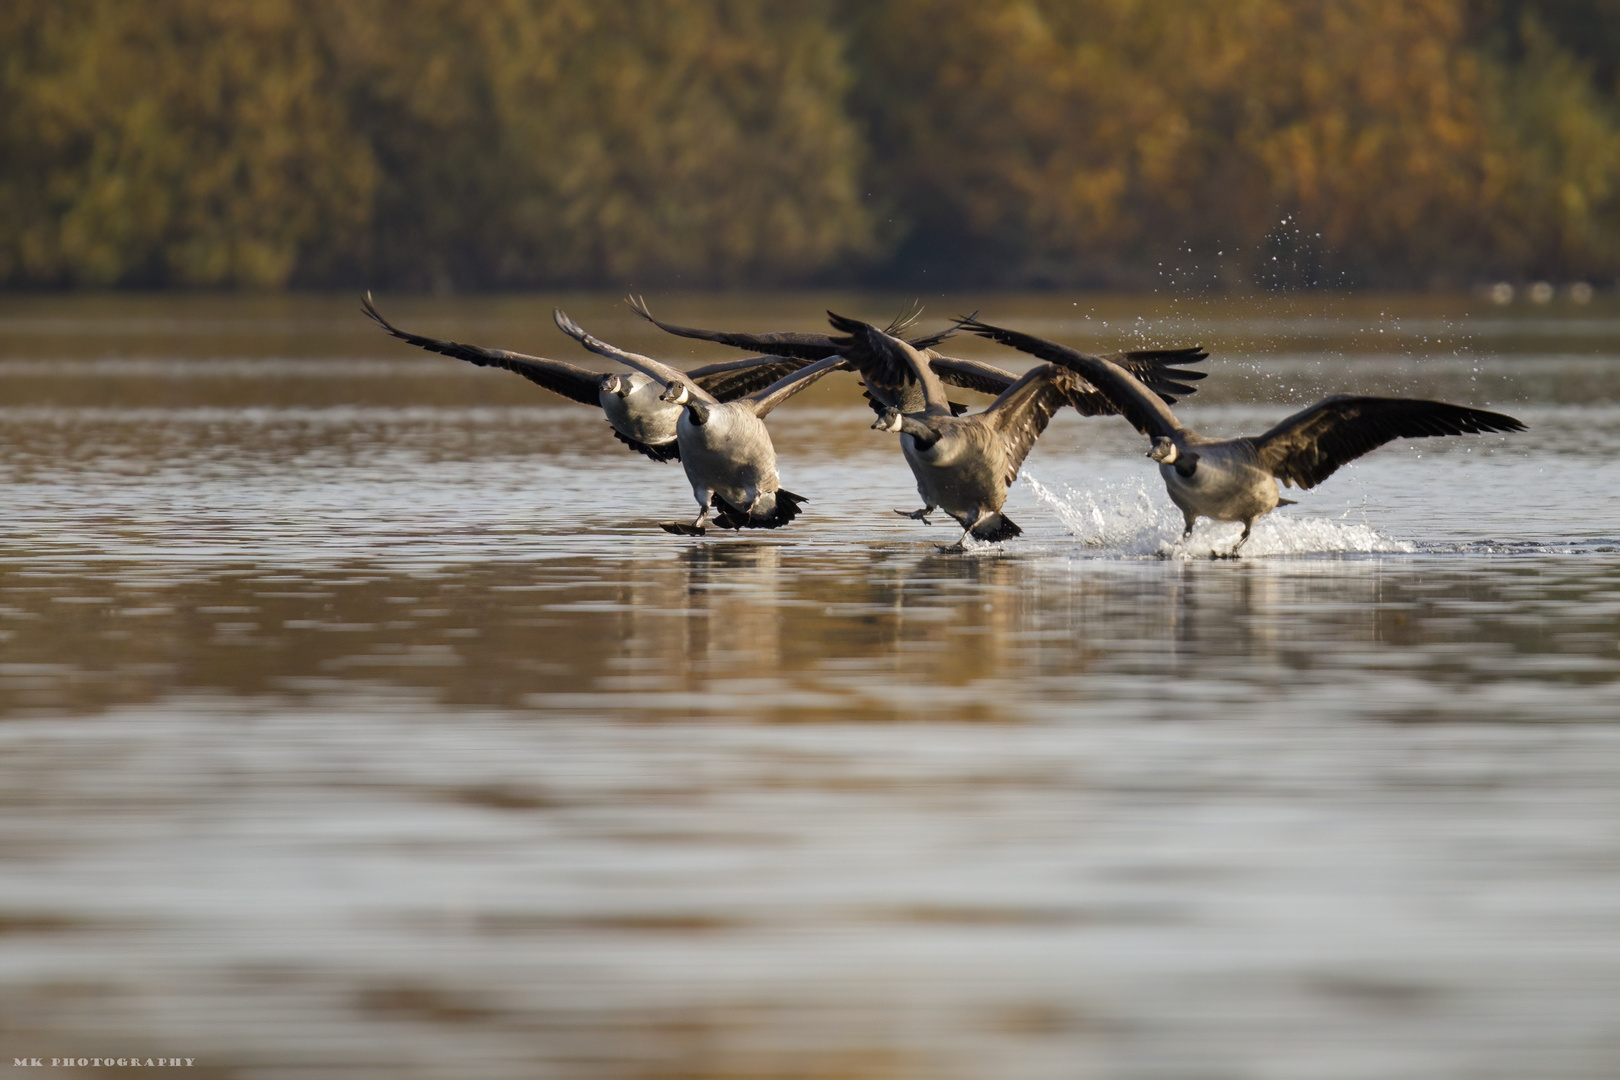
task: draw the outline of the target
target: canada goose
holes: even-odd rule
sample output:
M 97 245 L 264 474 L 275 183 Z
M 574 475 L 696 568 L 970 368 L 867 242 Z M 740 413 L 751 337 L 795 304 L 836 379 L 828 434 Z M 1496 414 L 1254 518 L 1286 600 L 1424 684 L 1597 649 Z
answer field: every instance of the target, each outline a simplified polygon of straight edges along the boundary
M 1507 415 L 1435 401 L 1335 394 L 1287 418 L 1261 436 L 1213 440 L 1182 425 L 1162 400 L 1120 366 L 1026 334 L 993 326 L 970 317 L 959 321 L 960 327 L 1079 373 L 1110 398 L 1137 430 L 1154 440 L 1148 456 L 1158 463 L 1170 496 L 1184 516 L 1186 540 L 1199 516 L 1243 523 L 1242 535 L 1227 555 L 1234 557 L 1249 537 L 1255 520 L 1290 500 L 1281 499 L 1277 481 L 1307 489 L 1316 486 L 1343 465 L 1394 439 L 1525 430 L 1523 423 Z
M 773 353 L 813 362 L 839 352 L 841 347 L 829 334 L 797 332 L 739 333 L 699 329 L 669 324 L 654 318 L 641 296 L 628 296 L 625 301 L 636 314 L 673 335 L 719 343 L 759 353 Z M 1195 392 L 1186 383 L 1205 379 L 1205 372 L 1176 368 L 1177 364 L 1199 363 L 1209 355 L 1202 348 L 1186 348 L 1143 350 L 1112 354 L 1107 357 L 1135 374 L 1168 401 Z M 940 333 L 909 339 L 906 343 L 926 357 L 930 369 L 945 383 L 994 396 L 1001 394 L 1017 381 L 1018 375 L 981 361 L 942 356 L 932 348 L 954 334 L 954 328 Z M 878 416 L 891 406 L 903 414 L 923 412 L 925 406 L 920 383 L 904 379 L 900 385 L 881 389 L 868 385 L 866 396 Z M 1086 417 L 1116 412 L 1105 396 L 1081 380 L 1076 380 L 1069 404 Z M 921 311 L 916 307 L 893 320 L 882 332 L 896 338 L 913 324 Z M 952 415 L 962 415 L 968 407 L 956 402 L 947 402 Z
M 750 394 L 722 402 L 685 373 L 650 358 L 621 350 L 590 335 L 560 310 L 553 311 L 557 326 L 590 350 L 634 368 L 664 388 L 660 399 L 679 412 L 675 433 L 681 460 L 701 511 L 690 525 L 674 522 L 660 523 L 667 532 L 688 535 L 704 535 L 704 523 L 712 508 L 718 511 L 713 522 L 721 528 L 778 528 L 796 518 L 804 498 L 780 487 L 773 444 L 762 420 L 769 412 L 831 371 L 848 366 L 839 355 L 811 363 Z
M 834 341 L 880 399 L 909 386 L 923 399 L 923 407 L 907 414 L 892 406 L 885 408 L 873 428 L 900 433 L 903 453 L 916 478 L 924 508 L 906 515 L 925 522 L 936 507 L 944 510 L 965 529 L 959 549 L 969 536 L 996 542 L 1017 536 L 1023 530 L 1001 512 L 1007 493 L 1030 449 L 1055 413 L 1079 391 L 1081 380 L 1064 368 L 1042 364 L 1011 383 L 984 412 L 953 417 L 941 381 L 925 357 L 911 345 L 871 325 L 828 312 L 831 325 L 848 336 Z
M 675 430 L 680 408 L 660 400 L 663 386 L 640 372 L 602 374 L 565 362 L 441 340 L 402 331 L 385 320 L 375 308 L 369 291 L 363 299 L 363 312 L 393 336 L 426 350 L 461 359 L 479 366 L 510 370 L 557 394 L 586 405 L 601 406 L 618 441 L 656 461 L 669 461 L 680 457 Z M 761 356 L 694 369 L 687 376 L 722 401 L 748 394 L 810 364 L 808 359 Z

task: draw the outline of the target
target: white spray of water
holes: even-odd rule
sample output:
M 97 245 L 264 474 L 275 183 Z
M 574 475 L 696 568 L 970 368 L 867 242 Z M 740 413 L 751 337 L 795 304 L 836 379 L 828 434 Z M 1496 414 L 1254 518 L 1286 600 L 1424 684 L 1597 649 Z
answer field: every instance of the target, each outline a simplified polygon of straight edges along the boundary
M 1185 544 L 1180 540 L 1183 524 L 1180 512 L 1165 499 L 1156 498 L 1145 481 L 1103 482 L 1085 491 L 1062 485 L 1055 491 L 1026 473 L 1024 479 L 1036 496 L 1081 543 L 1103 555 L 1195 559 L 1229 551 L 1241 534 L 1240 524 L 1202 520 Z M 1332 553 L 1413 553 L 1417 546 L 1385 537 L 1366 524 L 1272 514 L 1255 523 L 1252 536 L 1241 552 L 1246 557 Z

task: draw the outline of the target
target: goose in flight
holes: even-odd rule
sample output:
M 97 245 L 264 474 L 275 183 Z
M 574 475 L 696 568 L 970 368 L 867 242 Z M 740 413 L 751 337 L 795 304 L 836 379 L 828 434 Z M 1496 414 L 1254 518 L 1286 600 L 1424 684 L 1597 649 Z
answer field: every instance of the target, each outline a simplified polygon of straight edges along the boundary
M 1042 364 L 1013 381 L 984 412 L 963 416 L 952 415 L 942 382 L 924 355 L 911 345 L 871 325 L 828 312 L 831 325 L 846 336 L 834 340 L 847 361 L 860 372 L 880 402 L 912 394 L 922 399 L 922 407 L 907 413 L 892 405 L 885 407 L 873 429 L 900 433 L 903 453 L 914 474 L 925 507 L 907 515 L 924 521 L 938 507 L 961 524 L 965 533 L 953 550 L 959 550 L 969 537 L 995 542 L 1018 536 L 1023 530 L 1000 510 L 1025 458 L 1053 415 L 1081 391 L 1082 380 L 1057 365 Z
M 719 343 L 759 353 L 772 353 L 814 362 L 839 352 L 842 346 L 826 333 L 776 332 L 753 334 L 699 329 L 666 323 L 652 316 L 641 296 L 629 296 L 625 301 L 636 314 L 673 335 Z M 1187 383 L 1204 379 L 1207 373 L 1179 368 L 1174 365 L 1198 363 L 1209 355 L 1199 347 L 1124 352 L 1108 356 L 1172 402 L 1195 391 Z M 1017 375 L 985 362 L 944 356 L 933 349 L 955 333 L 955 327 L 940 333 L 908 339 L 907 344 L 926 358 L 928 367 L 945 383 L 997 397 L 1019 380 Z M 868 385 L 866 397 L 880 417 L 888 407 L 905 414 L 922 412 L 926 406 L 919 382 L 902 380 L 902 385 L 881 389 Z M 1105 396 L 1081 380 L 1075 380 L 1069 404 L 1086 417 L 1116 412 Z M 891 322 L 882 332 L 897 339 L 915 322 L 921 310 L 914 307 Z M 968 407 L 956 402 L 947 402 L 952 415 L 962 415 Z
M 849 366 L 836 355 L 806 365 L 749 394 L 722 401 L 686 373 L 652 359 L 618 349 L 590 335 L 559 309 L 553 312 L 557 326 L 589 350 L 629 366 L 663 388 L 659 399 L 677 412 L 675 435 L 681 461 L 701 510 L 693 523 L 660 523 L 666 531 L 686 535 L 705 535 L 705 519 L 715 509 L 714 525 L 724 529 L 777 528 L 795 519 L 805 498 L 781 488 L 772 441 L 762 420 L 769 412 L 828 373 Z
M 1435 401 L 1336 394 L 1294 414 L 1260 436 L 1213 440 L 1183 425 L 1160 398 L 1118 365 L 1027 334 L 994 326 L 970 317 L 959 321 L 959 327 L 1077 372 L 1108 397 L 1139 432 L 1153 439 L 1149 457 L 1158 463 L 1171 499 L 1184 515 L 1186 540 L 1199 516 L 1243 523 L 1242 535 L 1227 555 L 1233 557 L 1249 538 L 1254 520 L 1293 500 L 1281 499 L 1278 482 L 1306 489 L 1316 486 L 1345 464 L 1395 439 L 1525 430 L 1523 423 L 1508 415 Z
M 658 462 L 679 459 L 676 427 L 681 408 L 659 400 L 664 386 L 639 371 L 624 374 L 595 372 L 571 363 L 427 337 L 397 329 L 379 314 L 368 291 L 362 302 L 363 312 L 393 336 L 425 350 L 465 360 L 477 366 L 503 368 L 566 398 L 602 409 L 617 439 L 628 447 Z M 749 394 L 809 364 L 810 360 L 769 355 L 695 368 L 687 377 L 721 401 Z

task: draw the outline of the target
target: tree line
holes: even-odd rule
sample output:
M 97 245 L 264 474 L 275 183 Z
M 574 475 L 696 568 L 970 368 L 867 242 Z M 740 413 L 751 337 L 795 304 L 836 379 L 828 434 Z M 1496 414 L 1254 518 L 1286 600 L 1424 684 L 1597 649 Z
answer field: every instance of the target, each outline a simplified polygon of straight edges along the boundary
M 417 289 L 635 285 L 842 284 L 1229 286 L 1260 284 L 1455 287 L 1498 278 L 1612 279 L 1620 266 L 1620 0 L 342 0 L 10 0 L 0 8 L 0 284 L 18 286 L 386 286 Z

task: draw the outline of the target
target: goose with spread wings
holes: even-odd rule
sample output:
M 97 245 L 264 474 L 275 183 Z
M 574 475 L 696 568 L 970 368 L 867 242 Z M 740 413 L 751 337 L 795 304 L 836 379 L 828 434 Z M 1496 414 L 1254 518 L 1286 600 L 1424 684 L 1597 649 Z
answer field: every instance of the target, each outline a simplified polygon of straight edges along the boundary
M 907 343 L 869 324 L 828 312 L 831 325 L 845 336 L 833 339 L 848 362 L 859 371 L 879 401 L 914 395 L 921 399 L 921 407 L 907 413 L 891 405 L 885 408 L 873 428 L 900 434 L 903 453 L 914 474 L 924 508 L 906 515 L 926 522 L 934 509 L 942 509 L 965 529 L 957 549 L 969 538 L 995 542 L 1018 536 L 1023 530 L 1000 511 L 1027 455 L 1053 415 L 1079 393 L 1082 381 L 1069 371 L 1052 364 L 1042 364 L 1013 381 L 985 411 L 967 416 L 953 416 L 942 382 L 924 355 Z
M 557 326 L 589 350 L 627 365 L 664 388 L 659 399 L 679 412 L 674 431 L 680 459 L 701 510 L 693 523 L 660 523 L 666 531 L 687 535 L 704 535 L 706 518 L 715 510 L 714 525 L 725 529 L 778 528 L 795 519 L 805 498 L 781 488 L 777 471 L 774 447 L 763 420 L 768 413 L 827 374 L 849 366 L 837 355 L 810 363 L 749 394 L 724 402 L 684 372 L 655 360 L 614 347 L 587 333 L 559 309 L 553 312 Z
M 501 368 L 513 372 L 565 398 L 602 409 L 618 441 L 657 462 L 680 458 L 676 429 L 681 407 L 660 400 L 664 385 L 637 370 L 627 373 L 600 373 L 566 362 L 432 338 L 399 330 L 379 314 L 368 291 L 362 302 L 362 311 L 393 336 L 425 350 L 461 359 L 478 366 Z M 759 355 L 752 358 L 705 366 L 687 373 L 687 378 L 721 401 L 750 394 L 813 362 L 807 359 Z
M 1429 400 L 1336 394 L 1294 414 L 1260 436 L 1212 439 L 1183 425 L 1160 398 L 1120 366 L 1027 334 L 967 318 L 958 322 L 959 327 L 1078 373 L 1105 394 L 1136 429 L 1153 440 L 1148 456 L 1158 463 L 1171 499 L 1184 515 L 1186 540 L 1199 516 L 1243 523 L 1242 535 L 1227 555 L 1233 556 L 1250 537 L 1253 522 L 1278 506 L 1293 503 L 1280 497 L 1279 483 L 1311 489 L 1344 465 L 1397 438 L 1415 438 L 1526 430 L 1522 422 L 1505 414 Z
M 636 314 L 673 335 L 718 343 L 759 353 L 772 353 L 812 362 L 838 353 L 841 347 L 831 334 L 783 331 L 754 334 L 700 329 L 663 322 L 653 316 L 641 296 L 629 296 L 625 301 Z M 1203 379 L 1207 373 L 1177 366 L 1201 362 L 1209 355 L 1201 348 L 1191 347 L 1132 351 L 1108 355 L 1173 404 L 1177 396 L 1194 393 L 1194 388 L 1186 384 Z M 1019 376 L 983 361 L 944 356 L 933 349 L 955 333 L 955 327 L 942 332 L 908 339 L 907 344 L 926 358 L 928 368 L 945 383 L 997 397 L 1018 381 Z M 921 413 L 926 407 L 920 383 L 913 379 L 889 388 L 867 386 L 866 396 L 878 416 L 891 407 L 903 414 Z M 1086 417 L 1116 412 L 1106 397 L 1081 380 L 1073 380 L 1069 404 Z M 921 310 L 914 306 L 885 327 L 882 333 L 898 338 L 914 324 Z M 968 406 L 948 400 L 952 415 L 963 415 Z

